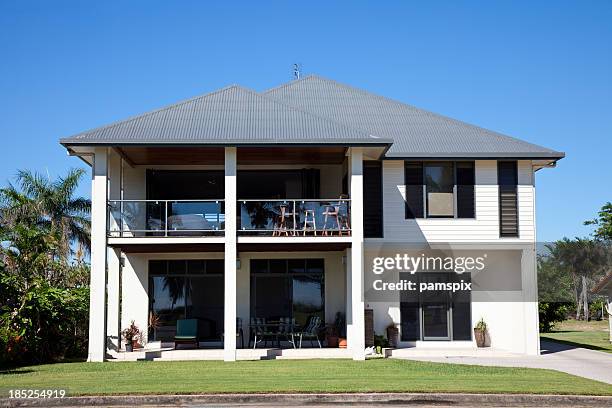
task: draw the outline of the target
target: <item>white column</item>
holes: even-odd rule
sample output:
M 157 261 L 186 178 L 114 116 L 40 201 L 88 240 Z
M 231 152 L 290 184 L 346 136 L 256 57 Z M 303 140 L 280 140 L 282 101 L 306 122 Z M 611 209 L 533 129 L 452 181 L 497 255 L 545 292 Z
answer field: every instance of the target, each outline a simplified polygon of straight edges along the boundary
M 107 311 L 106 334 L 107 338 L 106 343 L 108 348 L 114 350 L 119 350 L 121 342 L 120 333 L 119 300 L 120 288 L 120 263 L 121 251 L 113 248 L 108 248 L 107 253 Z M 122 159 L 114 150 L 108 150 L 108 167 L 107 171 L 108 177 L 108 198 L 111 200 L 121 200 Z M 116 231 L 119 226 L 118 220 L 113 217 L 113 214 L 109 214 L 109 223 Z
M 236 276 L 237 272 L 236 268 L 237 250 L 236 230 L 237 208 L 236 184 L 237 168 L 237 152 L 235 147 L 225 147 L 225 252 L 224 263 L 225 267 L 224 278 L 224 361 L 236 361 Z
M 539 316 L 537 296 L 537 261 L 535 243 L 531 247 L 522 251 L 521 268 L 521 272 L 524 314 L 524 329 L 525 343 L 524 352 L 529 355 L 540 355 L 539 330 Z
M 106 347 L 105 319 L 106 309 L 105 300 L 106 278 L 106 259 L 107 255 L 106 238 L 107 202 L 107 148 L 95 148 L 95 153 L 92 171 L 91 246 L 90 306 L 88 361 L 104 362 Z
M 107 259 L 107 322 L 106 326 L 107 348 L 118 351 L 121 345 L 120 330 L 120 326 L 119 305 L 120 301 L 119 296 L 120 291 L 121 249 L 108 248 Z
M 352 231 L 351 248 L 348 255 L 350 255 L 351 281 L 351 307 L 350 328 L 347 326 L 348 345 L 351 349 L 354 360 L 365 360 L 364 296 L 364 253 L 363 208 L 363 153 L 361 148 L 351 148 L 349 155 L 351 212 L 351 227 Z

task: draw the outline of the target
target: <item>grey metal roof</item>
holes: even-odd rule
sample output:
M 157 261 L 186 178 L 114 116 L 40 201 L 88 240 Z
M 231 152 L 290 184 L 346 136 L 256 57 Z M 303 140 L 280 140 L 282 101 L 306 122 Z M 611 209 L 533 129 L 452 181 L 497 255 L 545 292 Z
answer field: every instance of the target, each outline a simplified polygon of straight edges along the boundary
M 564 153 L 533 144 L 424 110 L 320 77 L 311 75 L 264 92 L 264 94 L 280 101 L 321 116 L 326 117 L 380 137 L 393 139 L 393 143 L 387 153 L 386 157 L 497 157 L 530 158 L 563 158 Z
M 65 145 L 118 144 L 244 144 L 267 143 L 282 144 L 387 144 L 392 141 L 373 137 L 368 132 L 338 123 L 328 118 L 323 118 L 277 101 L 240 86 L 234 85 L 205 95 L 174 104 L 170 106 L 59 140 Z
M 390 145 L 385 156 L 389 158 L 447 158 L 462 157 L 501 158 L 505 157 L 555 159 L 564 157 L 564 153 L 529 143 L 383 97 L 330 80 L 311 75 L 261 93 L 235 85 L 163 108 L 59 140 L 63 145 L 190 144 L 234 145 L 249 144 L 332 144 L 355 145 Z

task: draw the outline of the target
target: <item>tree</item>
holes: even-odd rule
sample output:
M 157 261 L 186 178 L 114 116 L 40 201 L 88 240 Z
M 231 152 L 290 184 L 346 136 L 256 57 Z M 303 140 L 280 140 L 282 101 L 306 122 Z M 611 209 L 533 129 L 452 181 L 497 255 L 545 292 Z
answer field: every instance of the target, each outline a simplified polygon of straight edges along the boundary
M 77 244 L 88 250 L 90 246 L 89 234 L 90 228 L 89 216 L 91 203 L 88 199 L 74 196 L 79 182 L 85 171 L 81 169 L 71 169 L 66 176 L 53 181 L 29 170 L 19 170 L 16 177 L 20 190 L 9 183 L 8 187 L 0 190 L 0 215 L 5 225 L 24 223 L 30 225 L 35 224 L 57 235 L 59 242 L 57 253 L 61 261 L 67 262 L 72 254 L 71 244 Z
M 89 200 L 72 197 L 83 171 L 73 170 L 64 178 L 53 181 L 47 180 L 32 172 L 22 171 L 18 174 L 19 189 L 11 185 L 0 190 L 0 290 L 0 364 L 38 363 L 68 356 L 82 356 L 86 349 L 88 304 L 89 291 L 87 287 L 89 268 L 83 259 L 83 245 L 89 245 Z M 77 247 L 76 257 L 71 258 L 73 245 Z
M 550 257 L 556 268 L 567 271 L 572 278 L 572 282 L 576 307 L 576 320 L 580 318 L 582 312 L 587 321 L 589 317 L 589 309 L 588 304 L 590 289 L 595 279 L 603 275 L 609 263 L 609 245 L 603 242 L 594 240 L 577 238 L 570 240 L 566 238 L 556 242 L 555 245 L 550 247 L 551 251 Z
M 594 235 L 596 239 L 607 241 L 612 241 L 612 202 L 607 202 L 601 209 L 598 213 L 597 219 L 589 220 L 584 222 L 585 225 L 595 225 L 596 229 L 593 235 Z

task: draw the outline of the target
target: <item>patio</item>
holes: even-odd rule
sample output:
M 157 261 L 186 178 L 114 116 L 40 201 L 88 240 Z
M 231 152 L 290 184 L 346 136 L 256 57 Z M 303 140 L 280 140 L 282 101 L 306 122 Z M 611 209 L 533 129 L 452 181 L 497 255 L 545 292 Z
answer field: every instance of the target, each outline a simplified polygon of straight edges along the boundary
M 179 361 L 202 360 L 223 360 L 223 349 L 176 349 L 169 347 L 167 348 L 150 348 L 140 349 L 133 352 L 110 352 L 108 361 Z M 300 349 L 286 348 L 278 348 L 236 349 L 236 360 L 261 360 L 284 359 L 319 359 L 342 358 L 351 359 L 351 354 L 348 349 L 334 348 L 320 348 L 304 348 Z

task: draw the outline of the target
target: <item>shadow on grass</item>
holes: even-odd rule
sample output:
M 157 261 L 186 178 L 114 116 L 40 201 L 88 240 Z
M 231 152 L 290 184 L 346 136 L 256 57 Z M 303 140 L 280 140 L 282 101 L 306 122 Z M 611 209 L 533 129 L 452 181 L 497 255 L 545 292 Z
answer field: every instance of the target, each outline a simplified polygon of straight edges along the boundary
M 549 354 L 560 351 L 563 351 L 576 348 L 583 348 L 597 351 L 601 351 L 609 353 L 612 353 L 612 350 L 607 348 L 594 345 L 590 344 L 581 343 L 565 340 L 557 339 L 544 336 L 546 335 L 541 335 L 541 339 L 547 341 L 560 344 L 567 346 L 571 346 L 572 347 L 567 347 L 557 350 L 546 350 L 541 353 L 544 354 Z
M 8 369 L 6 370 L 0 370 L 0 376 L 9 375 L 15 375 L 26 374 L 34 372 L 34 370 L 28 369 L 23 370 L 15 369 Z

